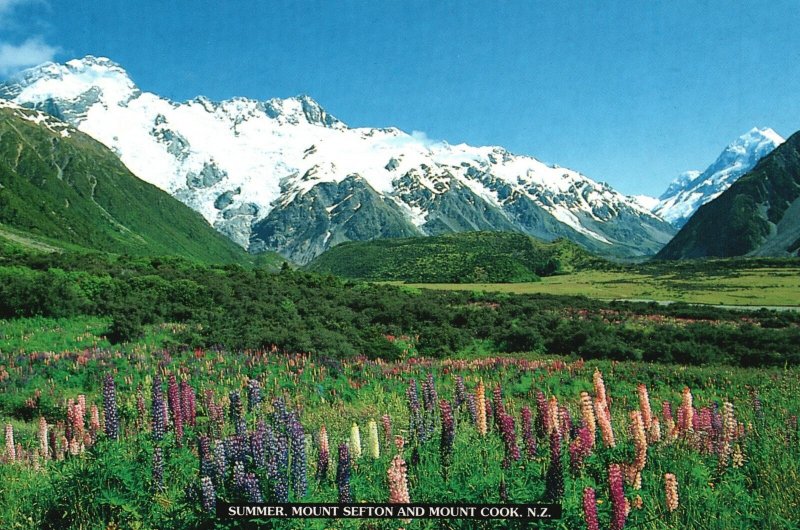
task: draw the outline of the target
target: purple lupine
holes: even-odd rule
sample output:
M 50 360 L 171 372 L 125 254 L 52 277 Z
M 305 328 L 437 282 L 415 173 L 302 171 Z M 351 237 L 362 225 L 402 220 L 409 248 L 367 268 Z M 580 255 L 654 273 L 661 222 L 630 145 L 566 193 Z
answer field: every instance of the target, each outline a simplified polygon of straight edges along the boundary
M 266 454 L 265 450 L 266 434 L 267 427 L 263 420 L 259 420 L 254 431 L 252 433 L 250 437 L 250 447 L 255 467 L 260 469 L 266 467 Z
M 249 379 L 247 387 L 248 403 L 248 411 L 252 412 L 257 409 L 260 404 L 262 400 L 261 389 L 260 385 L 257 379 Z
M 201 476 L 213 476 L 214 472 L 213 470 L 214 466 L 211 450 L 210 440 L 208 436 L 203 434 L 203 435 L 198 436 L 198 455 L 200 463 L 200 472 Z
M 201 477 L 201 492 L 202 504 L 204 511 L 213 513 L 215 511 L 216 501 L 216 494 L 214 485 L 209 477 Z
M 268 436 L 270 435 L 274 436 L 274 443 L 271 448 L 268 466 L 268 475 L 273 486 L 273 496 L 275 501 L 279 503 L 287 503 L 289 498 L 288 475 L 289 447 L 289 443 L 285 433 L 281 431 L 278 431 L 273 434 L 269 432 Z
M 260 485 L 258 479 L 254 473 L 250 472 L 246 474 L 244 481 L 244 492 L 249 503 L 259 503 L 263 502 Z
M 459 375 L 455 375 L 455 392 L 454 401 L 453 405 L 454 409 L 459 409 L 466 400 L 466 394 L 467 394 L 463 377 Z
M 232 478 L 233 482 L 233 486 L 237 493 L 241 494 L 245 494 L 245 474 L 244 463 L 238 460 L 234 462 Z
M 441 400 L 440 403 L 441 418 L 442 424 L 440 450 L 444 477 L 447 481 L 447 471 L 450 465 L 452 458 L 453 447 L 455 432 L 455 427 L 451 404 L 446 400 Z
M 350 484 L 350 457 L 348 447 L 346 443 L 339 444 L 339 452 L 336 481 L 337 480 L 339 503 L 341 504 L 354 502 L 353 501 Z
M 228 461 L 230 463 L 237 461 L 245 461 L 249 451 L 249 439 L 244 435 L 235 434 L 225 439 L 225 444 Z
M 296 414 L 292 414 L 290 421 L 291 453 L 291 479 L 292 491 L 296 499 L 301 499 L 307 494 L 307 457 L 305 445 L 305 433 L 302 425 Z
M 522 434 L 525 450 L 526 459 L 532 459 L 536 456 L 537 448 L 535 437 L 533 436 L 532 423 L 532 414 L 531 409 L 527 406 L 523 406 L 521 410 L 522 426 Z
M 611 530 L 623 530 L 627 517 L 626 500 L 624 496 L 623 481 L 623 475 L 619 464 L 613 463 L 609 465 L 608 477 L 611 500 L 612 505 Z
M 599 521 L 597 511 L 597 506 L 596 495 L 594 489 L 590 487 L 585 487 L 583 494 L 583 508 L 584 518 L 587 526 L 587 530 L 600 530 Z
M 221 487 L 224 483 L 227 472 L 227 458 L 225 448 L 225 443 L 218 441 L 213 445 L 214 467 L 214 476 L 217 486 Z
M 182 413 L 182 422 L 187 425 L 194 427 L 196 424 L 196 402 L 194 389 L 185 381 L 180 382 L 181 411 Z
M 287 409 L 286 404 L 282 397 L 277 397 L 273 399 L 273 407 L 274 411 L 273 415 L 274 419 L 274 424 L 279 427 L 282 426 L 285 428 L 288 428 L 289 413 Z
M 235 427 L 235 431 L 237 435 L 243 435 L 246 431 L 246 425 L 243 413 L 243 407 L 240 395 L 238 391 L 233 391 L 229 393 L 230 401 L 230 418 Z
M 471 420 L 473 424 L 477 424 L 478 419 L 477 414 L 477 408 L 474 394 L 468 394 L 466 397 L 467 406 L 470 416 Z
M 558 502 L 564 496 L 564 483 L 563 468 L 561 458 L 561 435 L 559 431 L 555 429 L 550 433 L 550 463 L 546 475 L 546 483 L 545 496 L 551 502 Z
M 430 412 L 434 411 L 438 398 L 432 373 L 429 372 L 425 380 L 422 384 L 423 396 L 423 407 L 426 411 Z
M 578 430 L 578 434 L 569 446 L 570 465 L 573 473 L 577 473 L 582 469 L 585 458 L 591 454 L 593 439 L 591 432 L 586 426 L 581 426 Z
M 505 456 L 503 462 L 503 467 L 508 467 L 512 460 L 516 461 L 520 460 L 520 452 L 517 443 L 514 418 L 510 415 L 504 413 L 500 419 L 498 427 L 502 438 L 504 442 L 505 452 Z
M 161 447 L 157 446 L 153 448 L 153 466 L 152 470 L 153 490 L 160 491 L 164 489 L 164 471 L 163 452 Z
M 411 435 L 416 437 L 419 442 L 425 441 L 425 436 L 426 432 L 421 414 L 421 409 L 418 394 L 418 387 L 415 379 L 410 379 L 406 392 L 409 410 L 409 432 Z
M 498 430 L 501 430 L 501 423 L 506 413 L 505 407 L 502 398 L 502 391 L 500 386 L 496 385 L 493 390 L 493 396 L 492 403 L 494 414 L 494 419 L 495 425 Z
M 105 375 L 103 387 L 103 403 L 105 419 L 105 433 L 107 437 L 114 439 L 118 439 L 119 435 L 119 425 L 116 398 L 116 391 L 114 379 L 109 373 Z

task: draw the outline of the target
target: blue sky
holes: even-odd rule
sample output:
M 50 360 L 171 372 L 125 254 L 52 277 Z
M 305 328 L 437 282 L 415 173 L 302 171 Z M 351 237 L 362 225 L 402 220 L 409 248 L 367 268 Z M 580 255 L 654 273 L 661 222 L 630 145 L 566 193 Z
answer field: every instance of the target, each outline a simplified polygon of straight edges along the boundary
M 670 2 L 567 2 L 391 0 L 347 1 L 140 0 L 136 1 L 0 0 L 0 76 L 48 59 L 60 61 L 89 54 L 107 56 L 124 66 L 142 89 L 181 101 L 201 94 L 217 100 L 237 96 L 265 99 L 307 93 L 350 126 L 394 126 L 452 142 L 499 146 L 580 171 L 629 193 L 660 194 L 670 180 L 686 169 L 704 169 L 731 140 L 755 126 L 769 126 L 786 137 L 800 128 L 800 2 L 745 2 L 678 1 Z

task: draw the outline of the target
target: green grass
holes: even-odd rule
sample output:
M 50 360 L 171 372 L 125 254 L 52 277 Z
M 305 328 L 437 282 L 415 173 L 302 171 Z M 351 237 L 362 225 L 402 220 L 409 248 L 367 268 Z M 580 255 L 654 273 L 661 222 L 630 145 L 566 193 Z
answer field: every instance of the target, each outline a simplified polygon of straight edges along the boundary
M 675 301 L 691 303 L 716 305 L 771 306 L 779 307 L 800 305 L 800 268 L 755 268 L 739 270 L 733 273 L 684 272 L 672 274 L 651 274 L 626 271 L 585 271 L 543 278 L 541 282 L 531 283 L 499 284 L 482 283 L 468 284 L 404 284 L 410 288 L 527 294 L 581 295 L 602 300 L 630 299 L 638 300 Z

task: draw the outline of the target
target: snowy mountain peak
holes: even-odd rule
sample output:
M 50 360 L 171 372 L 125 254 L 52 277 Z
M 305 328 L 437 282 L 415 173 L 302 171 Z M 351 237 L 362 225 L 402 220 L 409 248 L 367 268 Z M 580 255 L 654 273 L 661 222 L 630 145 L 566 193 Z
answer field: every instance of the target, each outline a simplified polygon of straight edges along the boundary
M 713 163 L 701 173 L 696 171 L 687 171 L 674 180 L 660 198 L 659 204 L 652 211 L 677 227 L 683 226 L 698 208 L 714 199 L 727 189 L 740 177 L 752 169 L 764 157 L 785 141 L 783 138 L 771 128 L 760 128 L 754 127 L 728 145 Z
M 331 246 L 347 240 L 420 235 L 469 230 L 514 230 L 549 240 L 566 236 L 595 251 L 622 256 L 640 256 L 654 253 L 674 235 L 674 229 L 632 199 L 577 172 L 515 154 L 497 146 L 477 147 L 431 139 L 421 132 L 407 133 L 395 128 L 349 128 L 308 95 L 262 101 L 239 97 L 217 102 L 201 96 L 181 104 L 137 89 L 123 69 L 108 59 L 89 57 L 60 65 L 48 64 L 26 71 L 0 87 L 0 96 L 59 117 L 112 149 L 135 175 L 161 188 L 202 214 L 215 228 L 250 251 L 275 250 L 302 264 Z

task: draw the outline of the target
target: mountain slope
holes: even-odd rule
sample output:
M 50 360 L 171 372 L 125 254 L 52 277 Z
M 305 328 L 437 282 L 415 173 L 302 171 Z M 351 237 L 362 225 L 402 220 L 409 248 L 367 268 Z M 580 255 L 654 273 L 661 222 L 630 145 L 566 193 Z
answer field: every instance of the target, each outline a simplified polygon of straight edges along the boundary
M 56 115 L 110 147 L 137 176 L 163 189 L 202 214 L 218 230 L 251 251 L 275 250 L 302 264 L 341 241 L 480 230 L 515 230 L 549 240 L 565 236 L 592 250 L 610 255 L 637 256 L 654 254 L 673 236 L 675 229 L 631 199 L 574 171 L 544 164 L 531 157 L 514 155 L 499 147 L 477 147 L 436 142 L 392 128 L 349 128 L 308 96 L 260 101 L 241 98 L 215 103 L 201 97 L 180 104 L 140 90 L 121 67 L 107 59 L 88 57 L 61 65 L 47 64 L 23 72 L 0 86 L 0 97 Z
M 731 186 L 736 180 L 749 171 L 763 158 L 784 142 L 783 138 L 770 128 L 761 129 L 753 128 L 726 147 L 716 160 L 704 171 L 687 171 L 680 175 L 659 198 L 659 202 L 651 211 L 679 228 L 684 225 L 699 207 L 713 200 Z
M 747 255 L 778 256 L 797 255 L 800 247 L 800 133 L 796 133 L 758 163 L 752 171 L 739 179 L 716 199 L 700 208 L 669 244 L 656 256 L 661 259 L 672 259 L 740 256 Z
M 307 265 L 307 269 L 319 273 L 329 273 L 344 277 L 369 280 L 390 280 L 410 282 L 459 283 L 492 282 L 490 283 L 536 281 L 540 277 L 573 270 L 602 262 L 575 244 L 563 239 L 547 243 L 519 233 L 499 232 L 463 232 L 437 236 L 342 243 L 325 252 Z
M 16 229 L 14 236 L 26 233 L 62 241 L 69 247 L 73 245 L 96 250 L 137 255 L 179 255 L 209 262 L 245 262 L 251 259 L 235 245 L 212 229 L 200 216 L 165 193 L 133 176 L 112 152 L 95 140 L 46 114 L 24 108 L 0 99 L 0 224 Z

